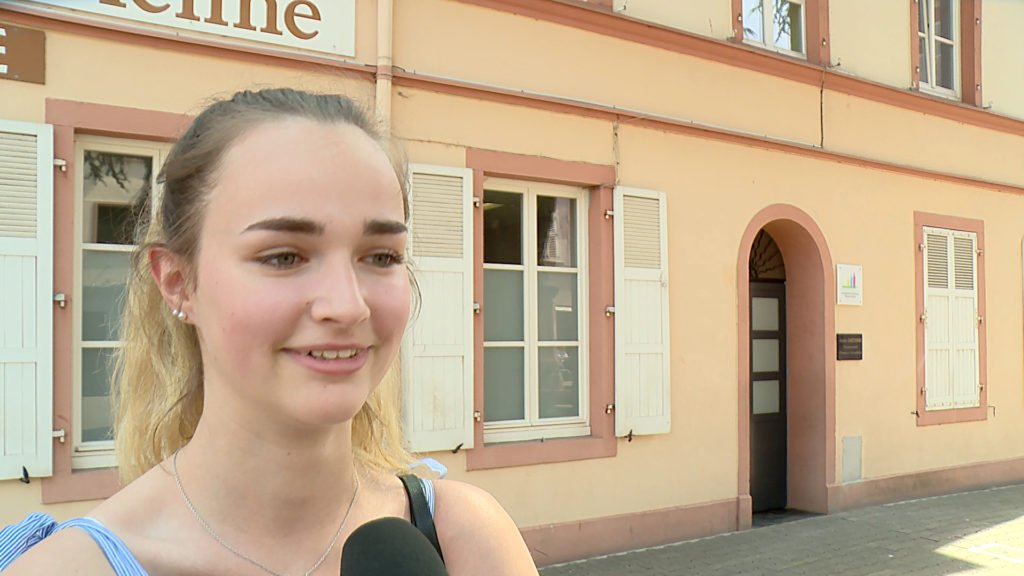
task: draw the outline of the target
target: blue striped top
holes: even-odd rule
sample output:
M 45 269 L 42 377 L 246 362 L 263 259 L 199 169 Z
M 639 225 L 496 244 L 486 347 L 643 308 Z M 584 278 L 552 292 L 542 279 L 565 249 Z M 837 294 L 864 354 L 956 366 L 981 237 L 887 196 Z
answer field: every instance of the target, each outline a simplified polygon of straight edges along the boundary
M 132 554 L 123 541 L 97 520 L 87 517 L 73 519 L 59 524 L 49 515 L 38 513 L 32 513 L 19 523 L 8 526 L 0 531 L 0 571 L 4 570 L 31 547 L 56 532 L 66 528 L 80 528 L 90 535 L 103 552 L 117 576 L 148 576 L 146 572 Z
M 67 528 L 79 528 L 87 532 L 101 549 L 117 576 L 149 576 L 122 540 L 97 520 L 87 517 L 78 518 L 59 523 L 51 516 L 40 513 L 32 513 L 19 523 L 7 526 L 0 531 L 0 573 L 18 558 L 36 544 L 58 531 Z M 421 478 L 431 514 L 434 514 L 435 495 L 433 482 Z

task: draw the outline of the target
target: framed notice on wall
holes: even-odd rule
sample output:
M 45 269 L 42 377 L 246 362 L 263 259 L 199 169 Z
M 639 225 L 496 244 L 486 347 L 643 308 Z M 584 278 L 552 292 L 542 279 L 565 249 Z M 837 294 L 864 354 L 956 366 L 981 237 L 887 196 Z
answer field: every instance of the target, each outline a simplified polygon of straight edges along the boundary
M 858 265 L 842 264 L 838 264 L 836 277 L 837 297 L 837 305 L 862 305 L 863 301 L 863 279 L 862 266 Z

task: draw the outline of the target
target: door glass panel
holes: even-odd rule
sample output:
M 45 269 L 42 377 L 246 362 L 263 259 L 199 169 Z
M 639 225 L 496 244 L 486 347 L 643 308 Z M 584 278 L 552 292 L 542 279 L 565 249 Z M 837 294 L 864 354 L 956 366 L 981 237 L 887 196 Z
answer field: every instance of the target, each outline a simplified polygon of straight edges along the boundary
M 120 318 L 130 266 L 130 252 L 82 251 L 82 340 L 87 341 L 119 341 Z
M 513 420 L 523 420 L 525 416 L 524 383 L 525 383 L 524 348 L 498 348 L 486 347 L 484 351 L 484 418 L 486 422 L 493 422 Z
M 83 158 L 84 163 L 83 180 L 83 242 L 126 245 L 131 244 L 134 225 L 132 205 L 143 191 L 148 188 L 152 179 L 153 169 L 153 157 L 85 150 Z
M 780 348 L 778 339 L 754 339 L 752 342 L 752 360 L 753 372 L 775 372 L 779 371 L 779 354 Z
M 763 26 L 763 0 L 743 0 L 743 17 L 742 21 L 744 29 L 744 38 L 751 41 L 764 43 Z
M 514 193 L 490 191 L 484 191 L 484 263 L 522 265 L 522 195 Z
M 484 315 L 484 340 L 491 342 L 501 341 L 520 342 L 524 341 L 524 301 L 523 272 L 515 270 L 492 270 L 484 269 L 484 304 L 486 308 Z
M 759 331 L 779 331 L 779 300 L 776 298 L 753 297 L 751 304 L 752 321 L 751 326 L 752 330 Z
M 574 347 L 543 347 L 538 349 L 538 362 L 540 413 L 541 418 L 572 417 L 579 417 L 579 360 L 578 349 Z
M 578 340 L 578 326 L 577 275 L 573 273 L 557 273 L 541 272 L 537 274 L 538 328 L 538 340 L 549 342 L 553 341 L 572 342 Z
M 576 267 L 576 223 L 575 219 L 576 203 L 574 199 L 566 198 L 538 196 L 536 201 L 537 207 L 537 265 L 542 266 Z
M 114 349 L 110 348 L 84 348 L 82 352 L 82 393 L 81 416 L 82 442 L 104 441 L 112 439 L 112 417 L 110 387 Z
M 753 414 L 767 414 L 778 413 L 780 410 L 780 380 L 754 380 L 752 388 L 751 406 Z

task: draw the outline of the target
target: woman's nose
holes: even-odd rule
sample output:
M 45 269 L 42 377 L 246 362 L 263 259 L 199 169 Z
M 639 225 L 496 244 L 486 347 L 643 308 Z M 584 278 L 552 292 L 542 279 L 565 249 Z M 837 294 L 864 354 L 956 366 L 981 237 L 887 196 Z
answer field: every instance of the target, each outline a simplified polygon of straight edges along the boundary
M 310 306 L 311 315 L 314 320 L 321 322 L 334 322 L 347 326 L 355 325 L 369 318 L 370 310 L 363 295 L 361 284 L 354 264 L 350 262 L 327 264 L 316 278 L 316 287 Z

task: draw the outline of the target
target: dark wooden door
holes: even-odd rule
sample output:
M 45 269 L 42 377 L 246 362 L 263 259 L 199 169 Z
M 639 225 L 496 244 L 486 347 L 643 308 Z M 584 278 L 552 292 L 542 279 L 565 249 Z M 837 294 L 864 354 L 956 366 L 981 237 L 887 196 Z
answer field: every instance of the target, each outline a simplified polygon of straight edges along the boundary
M 784 282 L 750 282 L 750 361 L 751 366 L 750 383 L 750 451 L 751 461 L 750 480 L 753 512 L 784 509 L 787 503 L 787 451 L 785 286 Z

